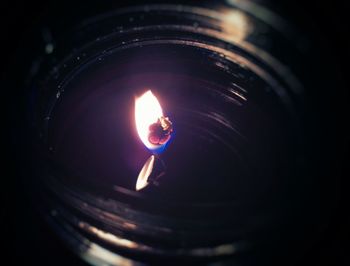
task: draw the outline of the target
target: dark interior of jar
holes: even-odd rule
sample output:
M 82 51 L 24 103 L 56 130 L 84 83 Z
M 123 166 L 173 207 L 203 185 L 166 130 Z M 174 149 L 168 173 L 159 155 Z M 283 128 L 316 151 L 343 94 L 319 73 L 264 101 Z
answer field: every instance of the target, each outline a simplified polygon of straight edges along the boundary
M 80 183 L 90 185 L 98 193 L 102 193 L 95 188 L 111 189 L 116 186 L 134 190 L 137 175 L 150 153 L 141 142 L 136 132 L 134 114 L 134 98 L 150 88 L 157 95 L 166 115 L 173 120 L 175 132 L 172 141 L 160 156 L 166 165 L 166 175 L 162 178 L 158 187 L 149 188 L 139 193 L 164 200 L 187 204 L 252 200 L 274 184 L 283 181 L 294 162 L 296 145 L 299 140 L 288 111 L 271 86 L 253 72 L 223 58 L 217 55 L 208 61 L 208 51 L 200 48 L 165 44 L 144 46 L 142 50 L 135 48 L 111 55 L 88 66 L 75 75 L 71 82 L 67 83 L 59 97 L 50 118 L 49 129 L 52 159 L 73 174 L 69 178 L 78 178 Z

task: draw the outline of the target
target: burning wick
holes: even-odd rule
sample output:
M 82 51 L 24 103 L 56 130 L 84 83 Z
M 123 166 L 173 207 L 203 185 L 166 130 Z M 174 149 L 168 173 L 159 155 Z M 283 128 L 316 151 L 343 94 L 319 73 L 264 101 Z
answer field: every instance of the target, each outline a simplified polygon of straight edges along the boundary
M 172 131 L 172 124 L 168 117 L 160 117 L 157 122 L 149 126 L 149 134 L 148 138 L 149 142 L 153 144 L 154 145 L 162 145 L 167 143 L 170 139 Z
M 173 130 L 172 123 L 169 118 L 164 116 L 162 109 L 158 100 L 149 89 L 140 97 L 135 100 L 135 118 L 137 131 L 140 138 L 144 145 L 153 153 L 145 163 L 140 172 L 136 184 L 136 190 L 140 190 L 144 188 L 152 181 L 154 183 L 161 176 L 165 174 L 165 166 L 163 161 L 159 158 L 159 154 L 164 151 L 165 148 L 171 137 Z M 159 167 L 155 167 L 155 165 L 161 165 L 161 170 Z M 156 164 L 156 162 L 161 162 L 161 164 Z

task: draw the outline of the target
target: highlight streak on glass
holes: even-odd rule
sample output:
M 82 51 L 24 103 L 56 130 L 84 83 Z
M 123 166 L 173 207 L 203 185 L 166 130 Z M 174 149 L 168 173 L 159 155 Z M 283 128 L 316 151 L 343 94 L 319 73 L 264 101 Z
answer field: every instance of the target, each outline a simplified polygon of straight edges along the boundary
M 155 157 L 153 154 L 146 162 L 140 172 L 136 183 L 136 190 L 138 191 L 144 188 L 149 184 L 148 181 L 149 176 L 152 174 L 155 158 Z

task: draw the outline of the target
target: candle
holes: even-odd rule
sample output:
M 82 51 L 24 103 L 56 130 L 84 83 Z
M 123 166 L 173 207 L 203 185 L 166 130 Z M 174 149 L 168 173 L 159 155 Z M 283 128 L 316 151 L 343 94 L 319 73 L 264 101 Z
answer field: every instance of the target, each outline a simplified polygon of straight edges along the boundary
M 145 163 L 140 172 L 136 184 L 136 190 L 140 190 L 146 187 L 149 183 L 149 179 L 153 172 L 155 160 L 160 160 L 158 156 L 156 158 L 155 154 L 159 154 L 164 151 L 165 148 L 171 137 L 171 133 L 173 132 L 172 123 L 169 118 L 164 116 L 160 103 L 150 90 L 149 90 L 140 97 L 135 100 L 135 121 L 138 134 L 144 145 L 153 153 Z M 158 178 L 165 173 L 163 170 L 155 176 Z

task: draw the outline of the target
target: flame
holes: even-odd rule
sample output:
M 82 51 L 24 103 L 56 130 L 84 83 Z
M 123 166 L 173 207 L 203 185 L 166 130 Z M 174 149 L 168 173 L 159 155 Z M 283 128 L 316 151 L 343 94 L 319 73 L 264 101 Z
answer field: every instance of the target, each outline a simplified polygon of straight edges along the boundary
M 159 145 L 155 145 L 151 143 L 148 139 L 149 133 L 149 129 L 150 125 L 156 123 L 159 118 L 163 117 L 163 112 L 160 103 L 150 90 L 149 90 L 141 96 L 135 100 L 135 118 L 137 131 L 139 136 L 141 140 L 147 148 L 151 150 L 155 150 L 159 148 Z

